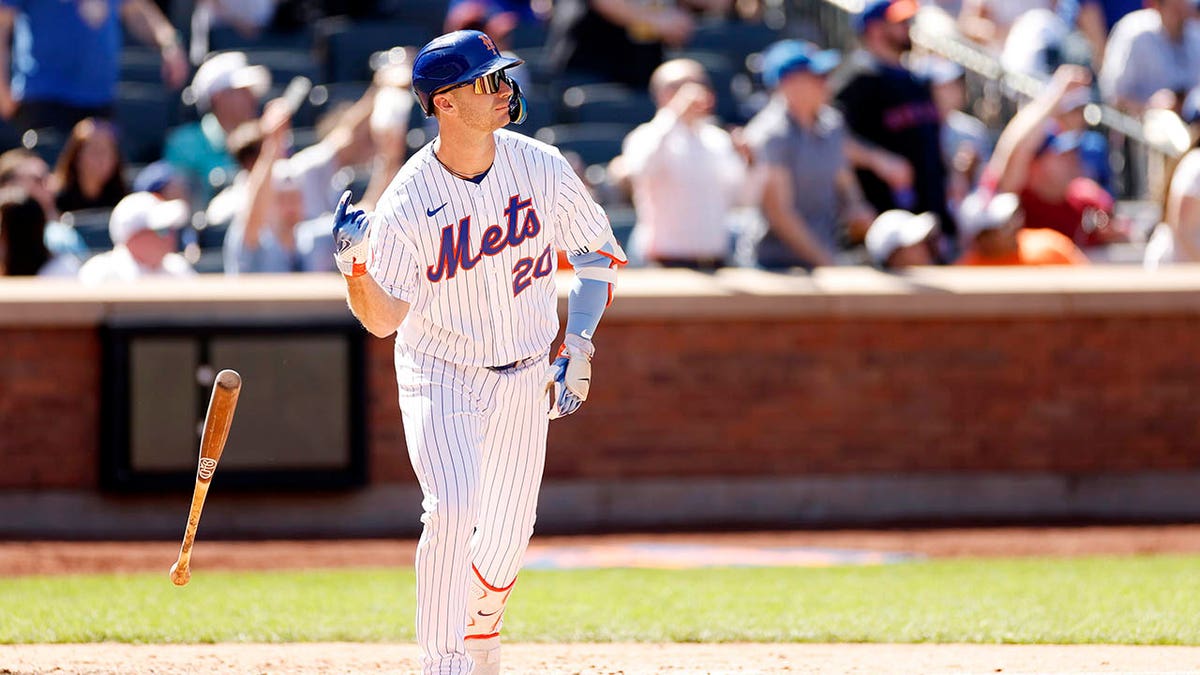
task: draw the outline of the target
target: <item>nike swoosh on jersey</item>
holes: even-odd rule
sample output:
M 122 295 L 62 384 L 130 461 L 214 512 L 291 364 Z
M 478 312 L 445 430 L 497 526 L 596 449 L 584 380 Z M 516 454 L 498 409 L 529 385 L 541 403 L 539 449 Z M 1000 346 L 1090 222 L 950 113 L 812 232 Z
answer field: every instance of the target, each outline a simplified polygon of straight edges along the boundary
M 448 202 L 434 209 L 427 209 L 427 217 L 433 217 L 444 208 L 447 206 Z

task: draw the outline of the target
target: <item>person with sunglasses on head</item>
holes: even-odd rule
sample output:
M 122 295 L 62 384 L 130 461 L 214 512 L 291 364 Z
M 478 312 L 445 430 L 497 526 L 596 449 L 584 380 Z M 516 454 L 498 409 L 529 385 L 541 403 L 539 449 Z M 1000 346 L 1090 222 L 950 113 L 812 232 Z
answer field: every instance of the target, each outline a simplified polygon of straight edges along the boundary
M 439 134 L 406 162 L 370 214 L 350 206 L 347 192 L 334 213 L 335 260 L 345 278 L 350 309 L 370 333 L 383 338 L 395 332 L 395 366 L 406 445 L 424 497 L 423 532 L 416 551 L 417 602 L 416 631 L 424 673 L 485 675 L 499 672 L 500 633 L 506 605 L 532 533 L 550 420 L 576 412 L 589 395 L 594 332 L 612 295 L 617 266 L 627 262 L 605 215 L 558 149 L 502 128 L 525 119 L 525 100 L 507 71 L 522 61 L 503 56 L 486 33 L 468 30 L 444 34 L 424 46 L 413 61 L 412 90 L 425 115 L 437 118 Z M 547 357 L 558 332 L 556 268 L 558 249 L 565 250 L 576 275 L 569 294 L 565 339 L 552 364 Z

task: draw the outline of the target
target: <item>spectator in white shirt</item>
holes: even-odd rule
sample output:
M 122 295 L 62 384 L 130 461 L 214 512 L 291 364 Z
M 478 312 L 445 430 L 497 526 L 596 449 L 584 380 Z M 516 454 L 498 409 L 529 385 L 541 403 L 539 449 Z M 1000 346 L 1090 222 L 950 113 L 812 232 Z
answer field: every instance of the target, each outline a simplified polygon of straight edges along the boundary
M 618 166 L 629 175 L 637 218 L 630 246 L 645 261 L 663 266 L 710 270 L 724 266 L 731 247 L 730 212 L 743 192 L 747 173 L 746 162 L 736 149 L 730 135 L 712 121 L 716 99 L 703 65 L 691 59 L 677 59 L 661 64 L 652 75 L 649 88 L 659 110 L 653 119 L 637 128 L 626 137 Z
M 1195 21 L 1196 11 L 1193 0 L 1149 0 L 1147 8 L 1128 14 L 1115 25 L 1109 39 L 1099 80 L 1100 89 L 1105 100 L 1134 115 L 1141 115 L 1153 96 L 1162 92 L 1174 92 L 1180 99 L 1193 87 L 1200 83 L 1200 28 Z
M 122 199 L 113 209 L 109 224 L 110 237 L 114 243 L 114 249 L 89 259 L 80 270 L 78 278 L 85 283 L 100 283 L 110 281 L 130 281 L 149 276 L 187 277 L 195 274 L 191 264 L 181 255 L 175 252 L 178 246 L 178 232 L 190 219 L 190 212 L 186 202 L 179 200 L 167 201 L 150 192 L 135 192 Z

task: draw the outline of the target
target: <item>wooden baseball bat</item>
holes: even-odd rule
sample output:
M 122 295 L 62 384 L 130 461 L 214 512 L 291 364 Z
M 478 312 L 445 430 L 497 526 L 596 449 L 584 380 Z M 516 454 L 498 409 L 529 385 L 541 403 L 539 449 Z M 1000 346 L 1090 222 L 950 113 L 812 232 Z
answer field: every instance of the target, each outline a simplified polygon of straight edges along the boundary
M 176 586 L 186 585 L 190 579 L 190 557 L 201 514 L 209 487 L 226 442 L 240 392 L 242 382 L 239 374 L 235 370 L 225 369 L 217 374 L 209 403 L 200 445 L 199 462 L 191 505 L 183 540 L 177 561 L 170 569 L 170 578 Z

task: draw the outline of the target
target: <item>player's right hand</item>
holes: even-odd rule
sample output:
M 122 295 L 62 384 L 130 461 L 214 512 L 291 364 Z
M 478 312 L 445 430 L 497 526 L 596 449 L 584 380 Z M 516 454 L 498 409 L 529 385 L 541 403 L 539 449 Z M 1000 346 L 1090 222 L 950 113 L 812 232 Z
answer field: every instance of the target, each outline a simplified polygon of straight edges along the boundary
M 368 238 L 369 220 L 365 212 L 360 209 L 349 209 L 351 193 L 348 189 L 342 194 L 333 216 L 333 236 L 335 248 L 335 261 L 340 272 L 346 277 L 358 277 L 366 274 L 366 266 L 369 247 Z

